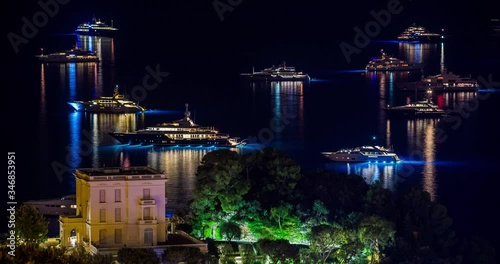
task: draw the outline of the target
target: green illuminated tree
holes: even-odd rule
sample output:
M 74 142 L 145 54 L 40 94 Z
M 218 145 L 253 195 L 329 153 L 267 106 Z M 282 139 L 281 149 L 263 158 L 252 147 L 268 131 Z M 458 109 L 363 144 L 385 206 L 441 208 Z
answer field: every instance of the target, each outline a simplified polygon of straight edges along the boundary
M 16 220 L 15 224 L 16 236 L 18 237 L 18 241 L 29 243 L 36 243 L 36 244 L 44 242 L 47 240 L 48 226 L 48 222 L 38 209 L 30 205 L 24 204 L 16 209 Z
M 381 250 L 391 245 L 394 241 L 395 231 L 394 227 L 392 223 L 376 215 L 372 215 L 362 219 L 359 228 L 359 237 L 361 242 L 370 252 L 369 256 L 371 260 L 370 263 L 376 263 L 380 262 L 383 256 L 381 254 Z
M 289 241 L 281 239 L 276 240 L 262 239 L 257 241 L 258 248 L 262 254 L 268 256 L 272 263 L 282 263 L 280 264 L 289 263 L 294 263 L 299 257 L 299 248 L 295 245 L 290 244 Z
M 298 197 L 295 189 L 302 176 L 300 170 L 300 166 L 285 153 L 281 151 L 271 148 L 266 148 L 253 155 L 253 159 L 247 163 L 248 173 L 252 188 L 250 192 L 251 199 L 259 200 L 264 206 L 267 209 L 278 205 L 280 201 L 291 202 Z
M 320 256 L 324 264 L 333 252 L 340 249 L 341 247 L 349 242 L 348 236 L 344 230 L 340 227 L 329 225 L 320 225 L 312 228 L 310 238 L 311 248 L 313 252 Z
M 240 156 L 237 152 L 224 149 L 210 152 L 205 155 L 197 171 L 197 179 L 194 200 L 191 206 L 196 217 L 194 228 L 203 229 L 208 226 L 212 231 L 212 238 L 218 225 L 223 219 L 226 219 L 236 212 L 236 210 L 242 207 L 244 203 L 243 198 L 250 188 L 250 184 L 247 178 L 242 176 L 243 167 Z
M 199 263 L 200 259 L 202 259 L 203 255 L 199 248 L 187 247 L 177 246 L 173 246 L 175 247 L 170 247 L 165 249 L 162 256 L 163 263 L 168 264 L 176 264 L 182 262 L 186 263 L 191 264 Z

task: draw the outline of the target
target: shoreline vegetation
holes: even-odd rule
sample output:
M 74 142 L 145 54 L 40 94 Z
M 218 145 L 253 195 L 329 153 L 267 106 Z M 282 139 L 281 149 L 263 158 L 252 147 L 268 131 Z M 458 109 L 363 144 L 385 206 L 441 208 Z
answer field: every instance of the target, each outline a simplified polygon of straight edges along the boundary
M 284 152 L 271 148 L 265 148 L 250 154 L 242 155 L 234 151 L 223 149 L 212 151 L 206 154 L 196 172 L 196 187 L 193 199 L 188 207 L 178 208 L 169 220 L 173 228 L 170 232 L 181 230 L 207 243 L 208 253 L 203 255 L 198 249 L 178 247 L 168 248 L 159 256 L 153 251 L 145 249 L 122 249 L 114 260 L 111 256 L 92 256 L 79 247 L 73 250 L 73 254 L 65 254 L 68 249 L 53 247 L 44 248 L 32 243 L 17 245 L 19 256 L 13 258 L 7 254 L 8 249 L 4 246 L 0 252 L 0 262 L 5 263 L 214 263 L 435 263 L 496 263 L 496 253 L 494 247 L 486 240 L 476 237 L 457 237 L 452 222 L 445 206 L 431 200 L 429 193 L 414 185 L 394 192 L 384 188 L 378 181 L 368 185 L 361 176 L 342 174 L 324 170 L 302 174 L 300 166 Z M 45 262 L 51 258 L 59 258 L 57 262 Z

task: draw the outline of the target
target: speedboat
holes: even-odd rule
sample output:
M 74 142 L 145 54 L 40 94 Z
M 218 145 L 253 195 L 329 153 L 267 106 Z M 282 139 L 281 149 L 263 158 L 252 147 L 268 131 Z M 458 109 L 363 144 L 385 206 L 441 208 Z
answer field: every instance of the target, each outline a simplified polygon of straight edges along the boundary
M 355 162 L 363 162 L 386 163 L 393 163 L 401 161 L 397 154 L 393 152 L 392 148 L 388 149 L 384 147 L 378 146 L 363 146 L 359 147 L 342 149 L 334 152 L 321 152 L 322 155 L 333 161 L 340 162 L 354 163 Z

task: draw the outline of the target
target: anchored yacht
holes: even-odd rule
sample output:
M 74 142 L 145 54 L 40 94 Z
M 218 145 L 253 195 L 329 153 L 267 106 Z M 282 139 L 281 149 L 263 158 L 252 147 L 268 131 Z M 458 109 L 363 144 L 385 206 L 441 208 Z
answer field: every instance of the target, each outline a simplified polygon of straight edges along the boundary
M 221 133 L 214 127 L 203 127 L 193 122 L 190 117 L 190 112 L 188 109 L 188 104 L 186 104 L 185 118 L 168 123 L 163 123 L 133 132 L 114 132 L 110 133 L 116 140 L 123 144 L 139 144 L 146 145 L 169 146 L 203 146 L 226 147 L 235 147 L 239 145 L 245 145 L 245 142 L 241 141 L 236 137 L 231 137 L 227 134 Z
M 380 146 L 363 146 L 359 147 L 343 149 L 333 152 L 321 152 L 323 155 L 333 161 L 340 162 L 363 162 L 386 163 L 393 163 L 401 161 L 397 154 L 393 152 L 392 148 L 388 149 Z

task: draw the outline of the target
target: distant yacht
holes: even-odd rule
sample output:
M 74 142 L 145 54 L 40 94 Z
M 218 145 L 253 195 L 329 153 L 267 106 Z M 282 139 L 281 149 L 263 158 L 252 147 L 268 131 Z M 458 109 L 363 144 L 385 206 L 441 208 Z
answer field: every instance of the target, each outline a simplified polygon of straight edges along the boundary
M 75 47 L 71 49 L 54 53 L 52 53 L 47 55 L 43 54 L 43 49 L 41 49 L 41 54 L 35 56 L 42 62 L 54 62 L 58 63 L 79 62 L 99 62 L 99 57 L 93 52 L 80 49 L 80 48 Z
M 386 163 L 393 163 L 401 161 L 397 154 L 392 149 L 388 149 L 380 146 L 362 146 L 359 147 L 343 149 L 333 152 L 321 152 L 322 155 L 333 161 L 340 162 L 354 163 L 355 162 L 363 162 Z
M 414 23 L 413 25 L 407 28 L 401 33 L 397 36 L 398 40 L 405 41 L 415 41 L 428 42 L 441 41 L 445 39 L 445 37 L 443 34 L 435 33 L 428 31 L 425 27 L 419 26 L 418 26 Z
M 443 73 L 436 75 L 422 77 L 420 81 L 416 82 L 403 82 L 396 85 L 403 90 L 410 90 L 427 91 L 428 89 L 432 89 L 432 91 L 445 92 L 455 92 L 472 91 L 476 91 L 480 88 L 478 81 L 470 76 L 466 77 L 454 74 L 445 70 Z
M 90 22 L 86 22 L 79 24 L 75 30 L 76 35 L 77 34 L 84 35 L 89 35 L 106 36 L 110 37 L 114 36 L 118 32 L 118 28 L 113 27 L 113 21 L 111 21 L 111 25 L 109 25 L 100 20 L 93 17 L 91 21 Z
M 137 144 L 163 146 L 202 146 L 225 147 L 235 147 L 239 145 L 243 145 L 246 144 L 238 139 L 240 138 L 231 137 L 227 134 L 221 133 L 214 127 L 204 127 L 197 124 L 190 118 L 190 112 L 188 109 L 188 104 L 186 104 L 185 118 L 168 123 L 163 123 L 133 132 L 113 132 L 109 134 L 123 144 Z
M 25 204 L 33 206 L 39 210 L 41 214 L 46 215 L 76 215 L 76 194 L 64 196 L 63 197 L 54 199 L 30 200 L 23 203 Z
M 142 112 L 147 110 L 136 103 L 128 99 L 123 95 L 118 92 L 118 86 L 116 86 L 114 90 L 113 96 L 104 96 L 97 99 L 92 100 L 88 101 L 77 101 L 67 102 L 77 111 L 85 112 L 102 113 L 133 113 Z
M 431 97 L 432 93 L 432 89 L 427 89 L 427 99 L 422 101 L 418 101 L 413 103 L 409 103 L 405 105 L 397 106 L 391 106 L 389 105 L 382 109 L 392 117 L 424 118 L 437 118 L 446 115 L 446 111 L 445 111 L 432 102 Z
M 403 60 L 389 56 L 382 48 L 380 57 L 372 58 L 369 62 L 365 67 L 366 71 L 400 71 L 421 70 L 423 67 L 419 64 L 410 64 Z
M 278 66 L 273 66 L 269 68 L 265 68 L 264 70 L 250 73 L 241 73 L 240 76 L 246 79 L 256 81 L 304 81 L 310 79 L 309 75 L 302 72 L 297 72 L 295 67 L 286 66 L 286 62 L 284 62 Z
M 494 19 L 490 19 L 492 32 L 494 38 L 495 37 L 500 37 L 500 19 L 498 18 L 492 18 Z

